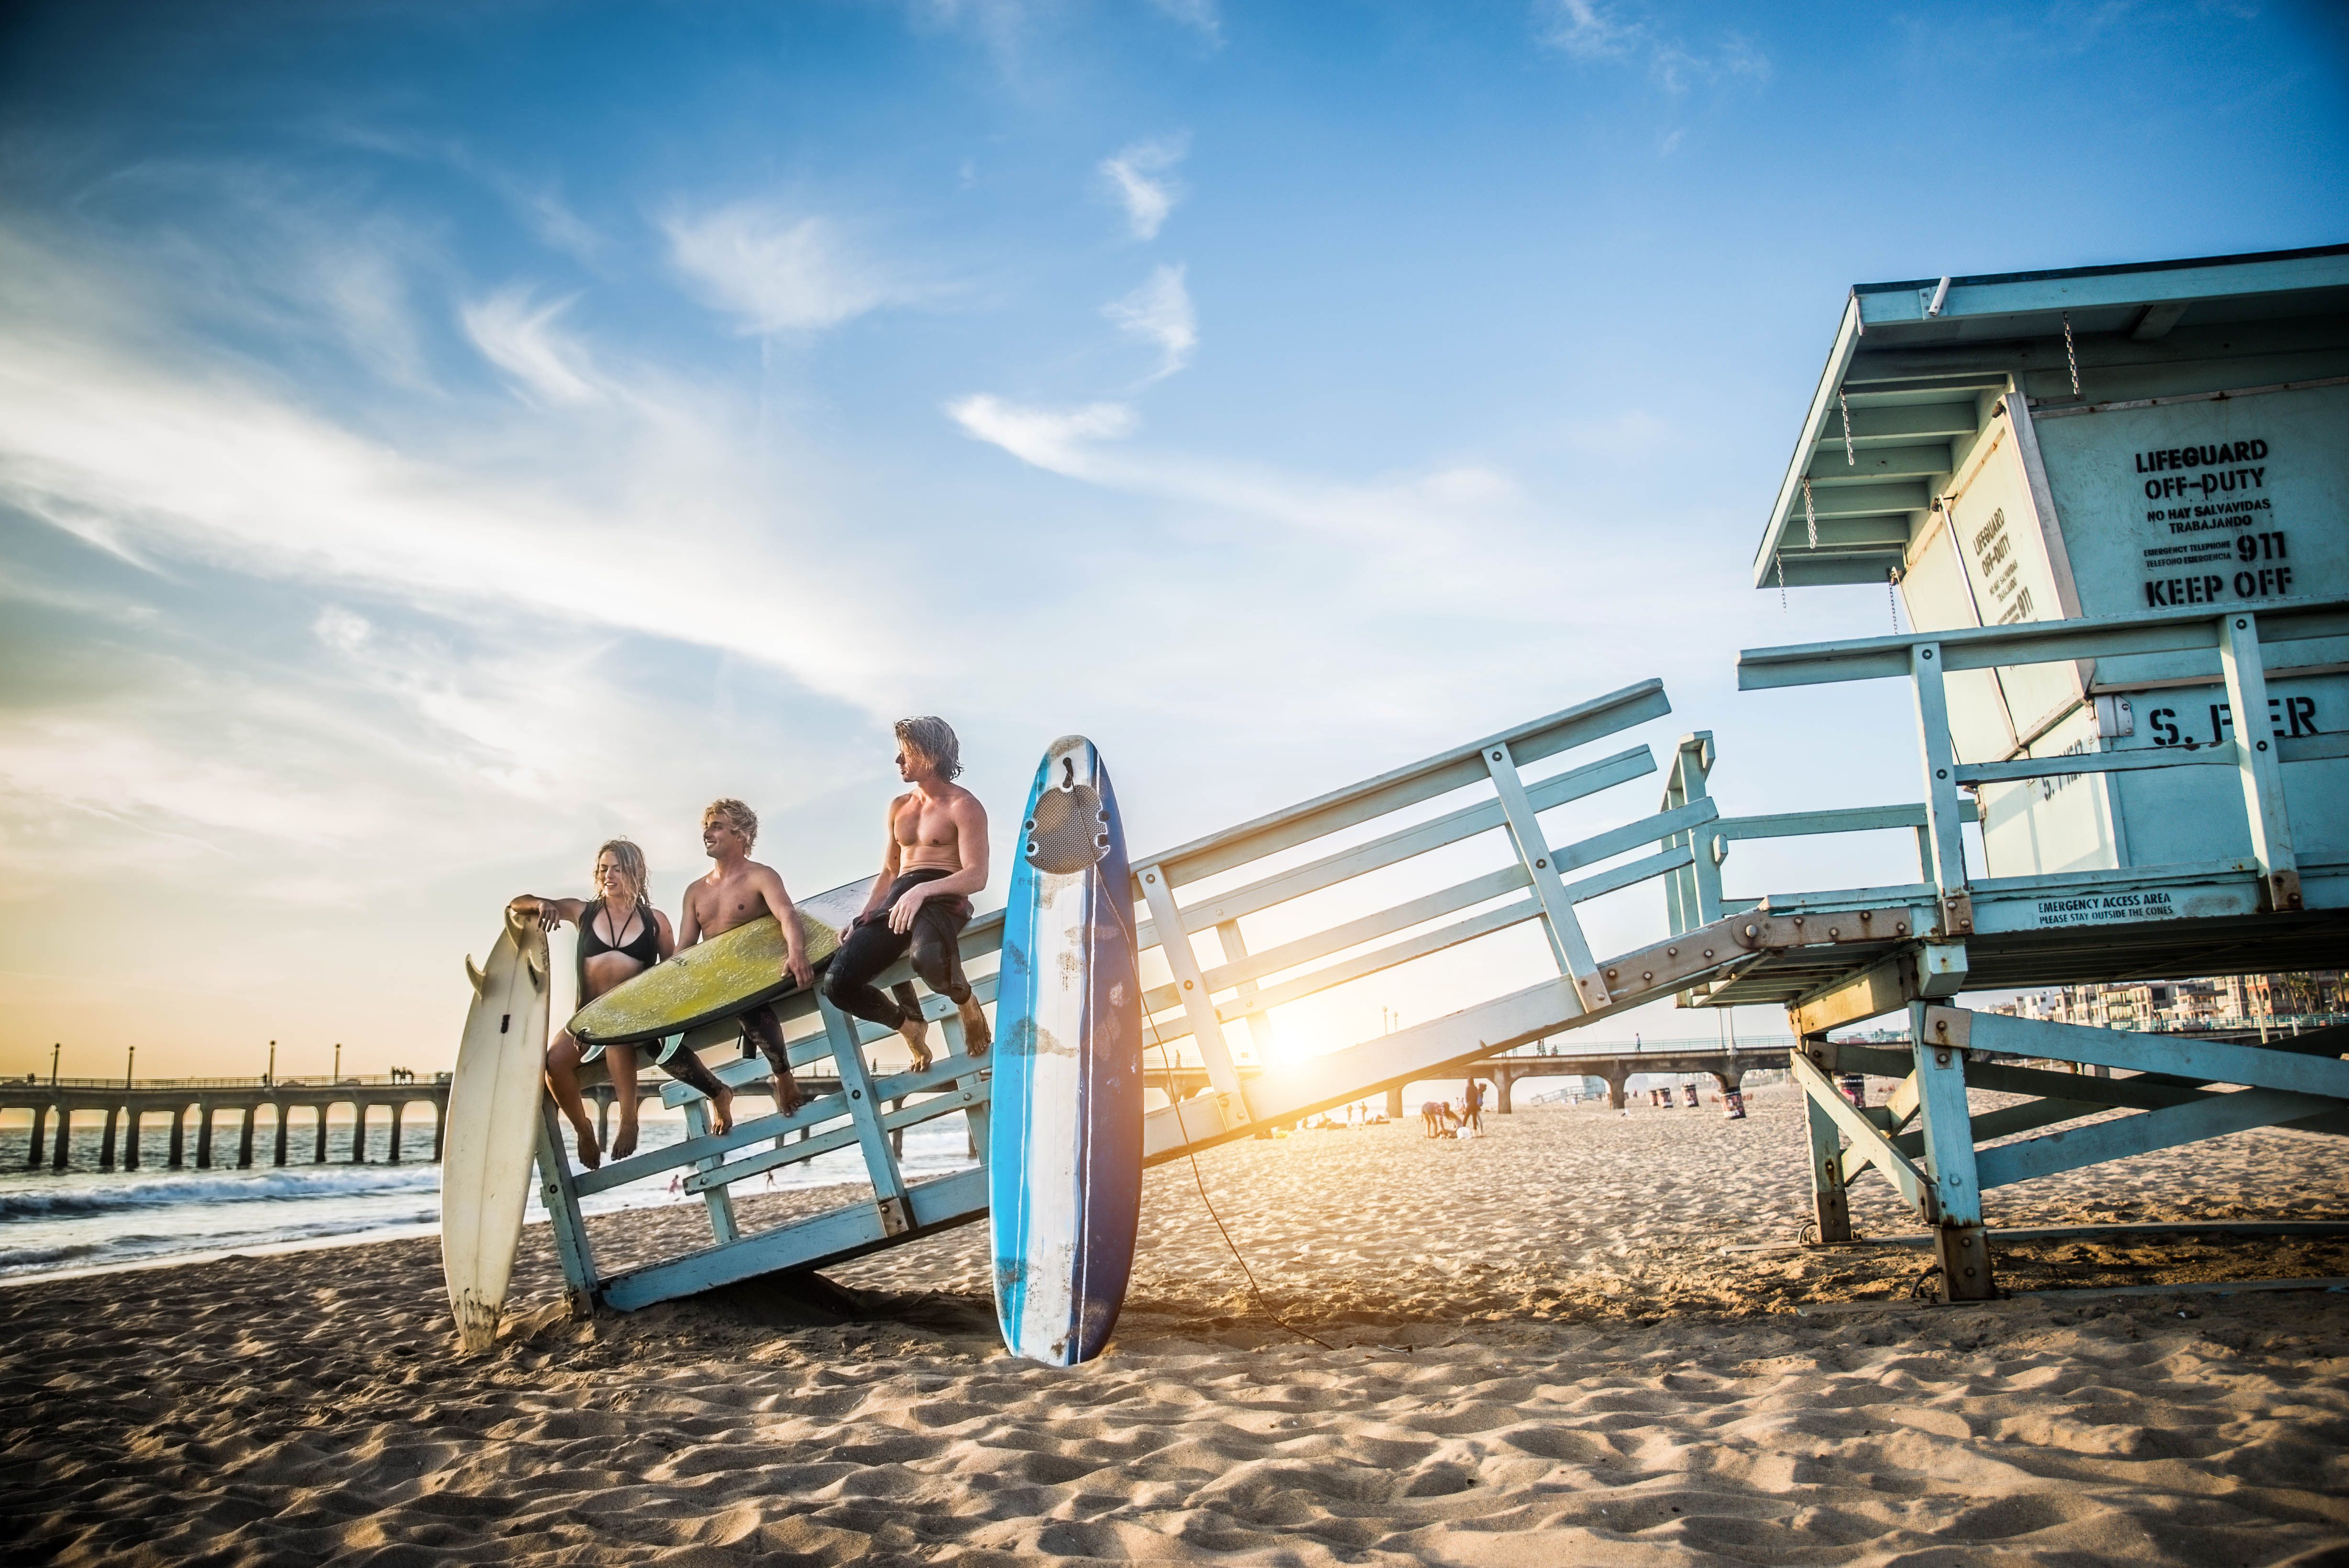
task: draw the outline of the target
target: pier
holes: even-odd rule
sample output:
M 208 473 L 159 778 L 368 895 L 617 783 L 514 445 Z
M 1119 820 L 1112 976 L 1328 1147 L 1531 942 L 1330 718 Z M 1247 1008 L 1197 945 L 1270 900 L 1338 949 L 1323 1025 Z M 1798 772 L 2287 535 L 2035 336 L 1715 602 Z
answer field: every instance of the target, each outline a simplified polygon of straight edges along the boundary
M 388 1113 L 388 1161 L 403 1161 L 405 1123 L 411 1108 L 420 1104 L 431 1107 L 431 1161 L 440 1160 L 450 1087 L 445 1074 L 428 1079 L 399 1073 L 314 1083 L 294 1079 L 213 1078 L 144 1080 L 30 1077 L 0 1082 L 0 1112 L 29 1110 L 32 1121 L 24 1168 L 69 1169 L 74 1116 L 103 1116 L 98 1169 L 140 1169 L 143 1124 L 159 1119 L 170 1126 L 166 1168 L 204 1168 L 254 1166 L 257 1142 L 267 1137 L 267 1163 L 281 1167 L 294 1162 L 296 1149 L 307 1149 L 311 1164 L 328 1162 L 328 1120 L 336 1106 L 351 1106 L 354 1122 L 347 1163 L 366 1163 L 369 1122 L 378 1108 Z M 225 1139 L 235 1139 L 232 1160 Z M 296 1112 L 309 1113 L 297 1128 Z

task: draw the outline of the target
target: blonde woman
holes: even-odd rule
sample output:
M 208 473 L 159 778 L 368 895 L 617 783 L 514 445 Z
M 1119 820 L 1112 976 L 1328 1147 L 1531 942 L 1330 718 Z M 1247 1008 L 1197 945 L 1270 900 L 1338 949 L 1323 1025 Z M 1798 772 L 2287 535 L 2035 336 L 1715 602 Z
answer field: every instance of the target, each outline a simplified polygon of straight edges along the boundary
M 579 927 L 577 998 L 580 1006 L 674 954 L 677 943 L 668 920 L 648 901 L 647 864 L 639 846 L 622 837 L 601 846 L 593 868 L 596 897 L 585 900 L 523 895 L 511 907 L 549 932 L 566 921 Z M 579 1159 L 587 1169 L 597 1168 L 604 1158 L 580 1088 L 579 1070 L 584 1063 L 604 1055 L 620 1116 L 610 1152 L 615 1159 L 633 1154 L 639 1136 L 635 1045 L 583 1048 L 566 1030 L 559 1033 L 547 1048 L 547 1079 L 562 1111 L 574 1129 Z M 714 1122 L 721 1131 L 728 1127 L 730 1095 L 693 1053 L 678 1049 L 659 1062 L 674 1076 L 696 1088 L 712 1102 Z

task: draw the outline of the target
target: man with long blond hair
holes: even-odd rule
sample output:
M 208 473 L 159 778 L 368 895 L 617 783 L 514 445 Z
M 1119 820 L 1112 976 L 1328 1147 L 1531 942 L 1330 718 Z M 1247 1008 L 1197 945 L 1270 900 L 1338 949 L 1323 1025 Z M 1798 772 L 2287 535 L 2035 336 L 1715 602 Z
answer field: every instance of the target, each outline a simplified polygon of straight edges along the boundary
M 910 950 L 914 970 L 931 990 L 950 999 L 958 1010 L 968 1053 L 976 1058 L 991 1044 L 989 1026 L 961 971 L 957 938 L 972 914 L 971 896 L 984 888 L 988 876 L 988 831 L 985 809 L 972 793 L 951 781 L 961 772 L 957 737 L 944 719 L 926 715 L 898 722 L 896 766 L 910 789 L 889 805 L 884 861 L 865 909 L 851 924 L 823 982 L 825 996 L 843 1011 L 899 1032 L 907 1042 L 916 1069 L 931 1064 L 926 1022 L 871 982 Z

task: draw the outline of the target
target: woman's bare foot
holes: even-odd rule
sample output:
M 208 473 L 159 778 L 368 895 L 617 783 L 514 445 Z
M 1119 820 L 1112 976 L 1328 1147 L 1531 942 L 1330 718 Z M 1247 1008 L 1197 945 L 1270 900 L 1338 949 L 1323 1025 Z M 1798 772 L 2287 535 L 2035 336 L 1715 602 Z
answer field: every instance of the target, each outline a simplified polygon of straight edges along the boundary
M 638 1128 L 635 1120 L 624 1120 L 615 1135 L 610 1153 L 615 1160 L 625 1159 L 635 1152 L 638 1137 Z
M 786 1075 L 771 1076 L 771 1092 L 779 1112 L 787 1115 L 796 1112 L 805 1102 L 805 1097 L 792 1078 Z
M 974 1060 L 984 1057 L 991 1044 L 991 1029 L 983 1009 L 974 996 L 963 1002 L 958 1007 L 967 1056 Z
M 602 1161 L 602 1156 L 592 1125 L 582 1123 L 574 1126 L 575 1143 L 579 1160 L 584 1169 L 592 1170 L 599 1168 Z
M 908 1044 L 913 1058 L 913 1071 L 925 1071 L 932 1065 L 933 1056 L 926 1041 L 927 1023 L 918 1016 L 909 1016 L 900 1027 L 899 1032 Z

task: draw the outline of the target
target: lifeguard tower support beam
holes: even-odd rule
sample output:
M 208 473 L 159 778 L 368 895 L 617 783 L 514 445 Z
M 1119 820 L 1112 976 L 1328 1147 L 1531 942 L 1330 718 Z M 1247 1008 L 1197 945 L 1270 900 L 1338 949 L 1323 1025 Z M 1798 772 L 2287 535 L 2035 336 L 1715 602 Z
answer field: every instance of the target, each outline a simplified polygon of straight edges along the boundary
M 1754 564 L 1755 585 L 1896 582 L 1915 634 L 1742 655 L 1744 690 L 1904 676 L 1914 690 L 1922 761 L 1920 884 L 1762 899 L 1757 918 L 1839 921 L 1900 895 L 1931 901 L 1937 931 L 1865 965 L 1747 961 L 1692 1000 L 1785 1004 L 1804 1044 L 1795 1068 L 1811 1100 L 1811 1153 L 1821 1239 L 1847 1239 L 1843 1184 L 1872 1166 L 1931 1224 L 1951 1298 L 1992 1292 L 1982 1189 L 2261 1125 L 2349 1131 L 2349 1067 L 2330 1033 L 2269 1050 L 2023 1022 L 1946 1006 L 1958 991 L 2337 965 L 2349 947 L 2349 246 L 2257 256 L 1865 286 L 1853 291 Z M 1829 1044 L 1828 1028 L 1905 1007 L 1913 1044 L 1900 1053 Z M 1838 1065 L 1904 1076 L 1890 1106 L 1860 1111 L 1834 1090 Z M 1847 827 L 1852 813 L 1715 825 L 1716 857 L 1733 837 Z M 2145 1114 L 1985 1150 L 1978 1144 L 2118 1107 Z M 2042 1096 L 2033 1104 L 1971 1117 L 1968 1083 Z M 2127 1079 L 2057 1074 L 2012 1064 L 2016 1057 L 2133 1070 Z M 1978 874 L 1961 826 L 1979 813 Z

